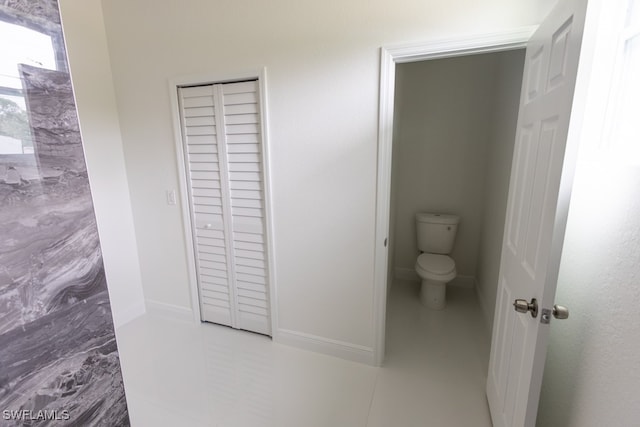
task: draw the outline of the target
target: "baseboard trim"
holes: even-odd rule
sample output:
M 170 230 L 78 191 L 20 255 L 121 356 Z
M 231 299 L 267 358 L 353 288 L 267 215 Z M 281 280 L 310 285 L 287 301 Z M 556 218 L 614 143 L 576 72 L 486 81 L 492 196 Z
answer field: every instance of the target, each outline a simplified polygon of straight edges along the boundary
M 404 268 L 395 268 L 395 278 L 399 280 L 416 281 L 420 281 L 420 278 L 414 269 Z M 467 288 L 474 288 L 476 284 L 476 279 L 472 276 L 459 275 L 447 285 L 452 286 Z
M 144 301 L 139 301 L 139 302 L 128 307 L 127 309 L 120 311 L 113 310 L 112 312 L 114 324 L 114 327 L 117 329 L 125 325 L 146 313 L 146 309 Z
M 373 348 L 353 344 L 341 341 L 295 331 L 283 329 L 278 329 L 273 335 L 273 340 L 281 344 L 288 345 L 302 349 L 320 353 L 364 364 L 373 365 L 374 359 L 374 355 Z
M 145 302 L 147 311 L 149 314 L 153 314 L 176 320 L 192 322 L 194 321 L 193 313 L 191 309 L 148 299 Z

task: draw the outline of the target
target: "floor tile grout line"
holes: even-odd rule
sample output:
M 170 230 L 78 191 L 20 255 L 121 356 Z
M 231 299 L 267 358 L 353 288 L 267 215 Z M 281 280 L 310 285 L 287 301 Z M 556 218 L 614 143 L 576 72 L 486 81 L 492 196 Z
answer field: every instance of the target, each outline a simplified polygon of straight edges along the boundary
M 383 368 L 378 366 L 376 376 L 374 383 L 374 386 L 372 391 L 367 414 L 365 427 L 368 427 L 370 422 L 371 412 L 373 407 L 373 403 L 375 396 L 376 392 L 378 388 L 380 373 Z

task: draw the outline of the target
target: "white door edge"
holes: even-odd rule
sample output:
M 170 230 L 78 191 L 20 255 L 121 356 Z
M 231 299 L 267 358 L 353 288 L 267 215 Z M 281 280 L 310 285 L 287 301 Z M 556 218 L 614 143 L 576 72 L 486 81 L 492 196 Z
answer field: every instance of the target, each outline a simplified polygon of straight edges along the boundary
M 396 64 L 444 58 L 525 48 L 528 40 L 538 27 L 528 26 L 499 32 L 474 34 L 453 38 L 428 40 L 430 41 L 381 47 L 379 106 L 377 182 L 374 251 L 374 288 L 373 297 L 374 365 L 379 366 L 383 363 L 385 348 L 385 331 L 387 296 L 388 252 L 385 242 L 389 235 L 389 227 L 393 130 L 393 116 L 395 97 L 395 70 Z
M 590 103 L 601 103 L 603 99 L 589 96 L 590 89 L 596 82 L 591 75 L 594 62 L 595 47 L 598 42 L 601 11 L 605 3 L 601 0 L 577 0 L 560 2 L 540 26 L 547 31 L 546 37 L 549 38 L 566 25 L 575 34 L 580 33 L 573 43 L 579 53 L 576 64 L 566 67 L 568 76 L 574 73 L 569 105 L 570 112 L 567 116 L 568 123 L 557 196 L 557 200 L 554 204 L 554 214 L 550 221 L 551 237 L 548 246 L 548 260 L 542 286 L 535 288 L 531 294 L 513 295 L 507 301 L 510 307 L 503 308 L 502 313 L 513 313 L 510 304 L 513 299 L 535 297 L 541 310 L 553 308 L 562 252 L 579 146 L 584 135 L 583 131 L 586 107 Z M 526 393 L 522 393 L 522 402 L 517 402 L 516 417 L 500 424 L 503 420 L 493 412 L 505 405 L 496 392 L 495 381 L 487 380 L 487 396 L 495 424 L 533 426 L 536 420 L 550 325 L 546 324 L 533 331 L 526 333 L 536 340 L 525 352 L 523 367 L 518 370 L 517 382 L 526 386 Z M 496 339 L 499 325 L 496 319 L 493 326 L 492 341 Z M 492 342 L 489 370 L 490 378 L 494 354 L 494 342 Z M 495 319 L 499 318 L 500 307 L 497 301 L 495 309 Z M 517 314 L 523 319 L 531 320 L 527 315 Z M 548 27 L 550 20 L 555 23 L 556 27 Z M 509 346 L 509 354 L 514 351 L 515 346 Z M 508 395 L 518 395 L 518 393 L 510 390 Z M 514 332 L 510 335 L 521 337 L 522 333 L 518 334 Z M 505 265 L 504 253 L 501 266 Z M 554 98 L 556 106 L 559 98 Z M 549 110 L 545 110 L 545 114 L 550 114 Z M 542 39 L 534 35 L 534 39 Z M 570 71 L 575 65 L 575 71 Z
M 267 249 L 267 257 L 269 289 L 269 302 L 272 336 L 278 329 L 277 302 L 277 292 L 275 268 L 275 252 L 272 198 L 270 151 L 267 110 L 267 72 L 265 67 L 259 69 L 220 74 L 196 74 L 171 78 L 168 82 L 174 137 L 178 176 L 179 198 L 185 242 L 185 250 L 188 273 L 188 282 L 193 323 L 201 323 L 201 314 L 192 229 L 188 185 L 180 113 L 178 88 L 184 86 L 223 83 L 254 79 L 258 81 L 263 153 L 262 157 L 264 194 L 265 234 Z
M 177 79 L 169 81 L 170 102 L 172 117 L 176 155 L 176 165 L 178 174 L 179 197 L 183 229 L 183 233 L 185 240 L 185 252 L 187 259 L 187 266 L 192 317 L 194 323 L 201 323 L 201 313 L 199 299 L 199 292 L 197 284 L 197 278 L 191 215 L 189 209 L 189 193 L 188 195 L 186 160 L 183 147 L 184 142 L 183 139 L 182 126 L 180 114 L 179 87 L 189 83 Z

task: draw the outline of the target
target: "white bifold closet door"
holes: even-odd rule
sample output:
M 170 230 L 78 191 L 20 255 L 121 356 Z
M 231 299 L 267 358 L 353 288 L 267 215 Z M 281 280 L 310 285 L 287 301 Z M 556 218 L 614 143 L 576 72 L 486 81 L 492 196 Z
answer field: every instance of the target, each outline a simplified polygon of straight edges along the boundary
M 187 173 L 195 258 L 202 320 L 270 335 L 270 324 L 264 194 L 259 92 L 258 80 L 178 88 Z

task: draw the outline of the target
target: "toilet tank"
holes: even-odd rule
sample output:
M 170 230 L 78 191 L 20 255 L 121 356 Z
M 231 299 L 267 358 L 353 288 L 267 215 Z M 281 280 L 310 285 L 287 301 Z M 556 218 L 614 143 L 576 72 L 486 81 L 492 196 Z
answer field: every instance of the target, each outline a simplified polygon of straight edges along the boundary
M 416 213 L 416 219 L 417 237 L 418 249 L 425 253 L 448 254 L 452 251 L 460 217 L 456 215 L 433 213 Z

